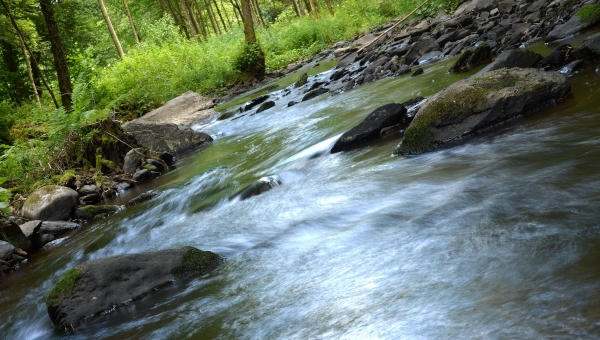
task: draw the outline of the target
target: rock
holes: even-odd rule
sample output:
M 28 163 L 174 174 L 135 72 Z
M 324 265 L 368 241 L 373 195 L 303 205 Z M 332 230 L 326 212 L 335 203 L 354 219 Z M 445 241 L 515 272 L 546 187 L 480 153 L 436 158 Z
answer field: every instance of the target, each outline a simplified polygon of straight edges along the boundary
M 125 155 L 123 169 L 124 173 L 128 174 L 132 174 L 136 172 L 137 168 L 141 165 L 142 161 L 145 157 L 146 150 L 142 148 L 138 148 L 132 149 Z
M 0 240 L 5 241 L 11 244 L 15 247 L 23 249 L 28 250 L 32 248 L 32 244 L 28 237 L 26 236 L 18 225 L 12 221 L 4 217 L 0 217 Z
M 545 57 L 544 58 L 542 62 L 542 65 L 547 65 L 555 67 L 558 67 L 564 64 L 566 57 L 567 52 L 571 47 L 572 46 L 566 44 L 558 47 L 552 52 Z
M 97 194 L 100 191 L 96 185 L 83 185 L 78 191 L 79 195 L 82 196 L 93 194 Z
M 397 46 L 388 50 L 386 54 L 390 57 L 395 57 L 393 56 L 401 57 L 405 55 L 408 51 L 410 49 L 410 45 L 406 44 L 402 44 L 399 46 Z
M 580 9 L 565 23 L 557 26 L 547 34 L 545 41 L 550 42 L 566 38 L 580 32 L 584 29 L 591 26 L 599 21 L 600 21 L 600 4 L 585 5 Z
M 42 221 L 38 220 L 34 220 L 25 223 L 19 226 L 24 235 L 31 240 L 32 237 L 39 229 L 41 227 Z
M 176 155 L 205 145 L 213 140 L 208 134 L 194 131 L 190 128 L 168 123 L 157 123 L 137 119 L 123 124 L 123 130 L 133 135 L 141 146 L 149 150 L 159 153 L 164 152 L 168 152 Z
M 75 213 L 75 217 L 80 219 L 91 220 L 100 215 L 111 215 L 119 211 L 121 207 L 114 205 L 89 205 L 76 209 Z
M 146 114 L 139 119 L 160 124 L 166 123 L 185 126 L 189 126 L 201 122 L 207 122 L 218 114 L 214 110 L 215 104 L 213 99 L 206 98 L 192 91 L 189 91 L 169 101 L 162 106 Z
M 496 1 L 492 0 L 478 0 L 476 6 L 477 11 L 479 12 L 488 11 L 488 12 L 493 9 L 496 5 Z
M 405 74 L 410 73 L 411 69 L 411 67 L 405 64 L 401 64 L 403 65 L 398 66 L 398 70 L 395 72 L 397 75 L 401 75 Z
M 587 38 L 583 41 L 582 45 L 587 47 L 597 55 L 600 55 L 600 33 L 599 33 L 592 35 Z
M 50 185 L 39 188 L 32 193 L 25 202 L 21 211 L 22 216 L 30 220 L 67 220 L 70 215 L 71 209 L 77 205 L 79 195 L 75 190 L 60 186 Z
M 240 108 L 240 111 L 243 112 L 250 110 L 260 104 L 267 100 L 269 97 L 269 95 L 268 94 L 256 98 L 252 100 L 247 104 Z
M 454 73 L 458 73 L 466 71 L 472 68 L 480 65 L 488 61 L 491 57 L 491 47 L 487 44 L 482 44 L 474 50 L 468 50 L 464 52 L 457 60 L 454 65 L 450 68 L 449 72 Z
M 130 207 L 149 200 L 159 195 L 161 193 L 160 192 L 152 190 L 147 192 L 143 193 L 136 197 L 130 200 L 126 205 L 126 207 Z
M 269 109 L 275 106 L 275 102 L 273 101 L 268 101 L 261 104 L 261 106 L 257 109 L 256 113 L 258 113 Z
M 164 173 L 168 171 L 168 166 L 164 163 L 161 161 L 155 159 L 149 158 L 150 159 L 146 159 L 146 163 L 151 165 L 155 167 L 159 172 Z
M 563 75 L 552 72 L 546 72 L 535 69 L 514 69 L 502 69 L 486 73 L 478 77 L 461 80 L 430 98 L 419 110 L 410 126 L 406 129 L 404 139 L 396 149 L 394 154 L 410 155 L 425 152 L 447 143 L 472 134 L 553 103 L 567 95 L 570 90 L 570 84 Z
M 314 98 L 323 94 L 327 93 L 329 91 L 325 88 L 320 88 L 311 91 L 304 95 L 301 101 L 303 102 Z
M 382 129 L 388 127 L 401 124 L 406 127 L 412 119 L 406 115 L 406 108 L 400 104 L 387 104 L 377 108 L 372 112 L 359 124 L 343 134 L 338 140 L 332 148 L 331 153 L 336 153 L 349 148 L 355 145 L 369 140 L 378 137 Z
M 0 240 L 0 260 L 6 261 L 10 261 L 10 260 L 12 256 L 15 251 L 15 247 L 9 243 L 5 241 Z
M 503 52 L 490 64 L 471 77 L 475 78 L 479 77 L 484 73 L 502 68 L 528 68 L 533 67 L 539 63 L 543 58 L 542 56 L 532 51 L 521 49 L 516 49 L 512 50 L 508 50 Z
M 354 53 L 351 53 L 342 58 L 338 63 L 336 67 L 336 69 L 343 68 L 351 64 L 355 61 L 357 60 L 358 56 L 357 52 L 352 52 Z
M 441 51 L 433 51 L 425 54 L 417 60 L 417 64 L 421 65 L 424 64 L 430 63 L 436 61 L 442 53 Z
M 59 330 L 68 330 L 77 328 L 90 319 L 97 315 L 109 313 L 119 307 L 128 305 L 160 288 L 170 284 L 174 281 L 201 275 L 210 271 L 222 263 L 223 259 L 215 253 L 204 251 L 191 247 L 171 249 L 144 253 L 123 255 L 96 260 L 86 262 L 67 271 L 58 281 L 46 297 L 47 310 L 51 320 Z
M 79 224 L 74 222 L 58 221 L 43 221 L 41 225 L 37 232 L 37 233 L 41 234 L 60 235 L 73 230 L 80 228 L 82 226 Z
M 454 41 L 455 39 L 456 32 L 454 31 L 441 35 L 439 38 L 437 38 L 436 42 L 439 46 L 443 46 L 447 43 L 451 41 Z
M 143 169 L 141 170 L 136 172 L 131 178 L 137 182 L 144 182 L 150 180 L 152 177 L 149 169 Z
M 308 74 L 305 72 L 301 74 L 298 79 L 294 84 L 294 87 L 297 88 L 302 86 L 306 84 L 308 80 Z M 266 98 L 265 99 L 266 101 Z
M 426 53 L 436 50 L 439 50 L 440 48 L 435 39 L 430 37 L 426 37 L 421 39 L 412 46 L 405 56 L 405 64 L 410 65 Z
M 238 194 L 234 195 L 234 199 L 244 200 L 254 196 L 257 196 L 278 186 L 281 185 L 281 181 L 275 176 L 267 176 L 269 177 L 264 177 L 258 180 L 242 190 Z
M 567 75 L 572 73 L 584 62 L 580 60 L 576 60 L 566 65 L 559 70 L 558 71 L 559 73 Z
M 410 77 L 415 77 L 423 74 L 424 72 L 425 71 L 421 68 L 419 68 L 411 74 Z
M 168 152 L 164 152 L 160 154 L 159 158 L 162 160 L 169 166 L 173 165 L 175 161 L 175 157 L 170 153 Z
M 527 10 L 525 14 L 537 12 L 539 13 L 540 10 L 548 4 L 548 0 L 540 0 L 533 2 L 527 9 Z

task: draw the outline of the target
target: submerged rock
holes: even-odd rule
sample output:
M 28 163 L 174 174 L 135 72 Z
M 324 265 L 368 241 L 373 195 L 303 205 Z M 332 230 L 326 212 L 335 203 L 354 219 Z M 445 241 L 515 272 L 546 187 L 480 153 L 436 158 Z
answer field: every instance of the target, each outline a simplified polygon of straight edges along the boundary
M 67 271 L 59 280 L 48 294 L 46 298 L 47 310 L 51 320 L 58 329 L 65 330 L 73 329 L 98 315 L 108 313 L 119 307 L 128 305 L 158 289 L 175 281 L 203 274 L 221 264 L 224 260 L 218 255 L 208 251 L 204 251 L 191 247 L 180 248 L 135 254 L 130 254 L 89 261 Z
M 273 176 L 264 177 L 253 183 L 244 189 L 236 195 L 234 197 L 240 200 L 244 200 L 249 198 L 255 196 L 259 195 L 276 187 L 281 185 L 281 181 L 277 177 Z
M 412 119 L 406 115 L 407 111 L 403 105 L 394 103 L 381 106 L 376 109 L 371 113 L 359 124 L 343 134 L 332 148 L 331 153 L 337 153 L 357 144 L 380 136 L 381 131 L 382 129 L 396 125 L 402 125 L 406 128 Z
M 273 101 L 268 101 L 261 104 L 261 106 L 257 109 L 256 113 L 260 113 L 261 112 L 269 109 L 275 106 L 275 102 Z
M 65 187 L 53 185 L 49 185 L 40 188 L 34 191 L 27 199 L 24 204 L 21 212 L 22 216 L 30 220 L 46 220 L 50 221 L 65 220 L 69 219 L 71 210 L 77 205 L 78 201 L 79 195 L 75 190 Z
M 394 152 L 395 154 L 408 155 L 417 154 L 428 151 L 454 140 L 458 139 L 553 103 L 567 95 L 571 87 L 565 76 L 554 72 L 546 72 L 535 69 L 502 69 L 486 73 L 479 77 L 463 80 L 456 83 L 430 98 L 419 110 L 410 126 L 406 129 L 404 139 Z

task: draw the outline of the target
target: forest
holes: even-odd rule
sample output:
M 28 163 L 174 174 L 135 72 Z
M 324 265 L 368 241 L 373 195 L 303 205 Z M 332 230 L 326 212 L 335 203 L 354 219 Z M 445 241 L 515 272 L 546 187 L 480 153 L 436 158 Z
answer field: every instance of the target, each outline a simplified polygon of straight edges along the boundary
M 257 63 L 259 49 L 263 53 L 266 72 L 280 69 L 290 63 L 308 58 L 339 41 L 346 40 L 408 12 L 422 1 L 314 0 L 64 0 L 0 0 L 0 40 L 2 55 L 0 62 L 0 161 L 0 208 L 5 209 L 11 195 L 27 193 L 42 185 L 56 183 L 64 173 L 74 168 L 95 172 L 99 168 L 85 152 L 86 144 L 97 130 L 93 123 L 108 117 L 123 122 L 140 116 L 188 90 L 212 97 L 220 97 L 230 88 L 250 80 L 243 70 Z M 416 13 L 422 16 L 432 16 L 443 10 L 451 10 L 459 4 L 457 0 L 431 0 Z M 248 9 L 258 45 L 248 45 L 244 36 L 244 4 Z

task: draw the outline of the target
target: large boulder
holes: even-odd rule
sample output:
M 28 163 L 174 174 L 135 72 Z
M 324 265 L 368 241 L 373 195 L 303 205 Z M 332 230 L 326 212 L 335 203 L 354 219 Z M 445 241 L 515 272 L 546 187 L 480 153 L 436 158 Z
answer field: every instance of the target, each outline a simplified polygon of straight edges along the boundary
M 208 134 L 192 130 L 191 128 L 170 123 L 159 123 L 142 119 L 137 119 L 132 121 L 128 122 L 123 125 L 123 130 L 131 134 L 135 137 L 139 144 L 145 148 L 158 153 L 164 152 L 168 152 L 176 155 L 199 147 L 207 144 L 213 140 Z
M 566 38 L 576 34 L 600 21 L 600 4 L 593 4 L 584 6 L 580 9 L 565 23 L 557 26 L 547 34 L 545 41 L 550 42 Z
M 0 217 L 0 239 L 9 243 L 16 247 L 24 250 L 28 250 L 32 248 L 32 243 L 26 235 L 23 232 L 19 226 L 14 222 L 4 217 Z
M 58 281 L 46 297 L 46 303 L 49 316 L 58 329 L 65 330 L 76 328 L 95 316 L 129 304 L 150 293 L 175 281 L 203 274 L 221 264 L 223 260 L 219 255 L 208 251 L 204 251 L 191 247 L 182 247 L 173 249 L 135 254 L 124 255 L 86 262 L 67 271 Z
M 171 123 L 184 126 L 190 126 L 196 123 L 200 123 L 209 121 L 217 115 L 216 111 L 214 110 L 215 104 L 213 99 L 203 97 L 199 94 L 192 91 L 189 91 L 169 101 L 162 106 L 144 115 L 141 119 L 148 121 L 159 123 Z
M 405 132 L 404 139 L 395 151 L 395 154 L 410 155 L 422 153 L 516 117 L 528 113 L 555 102 L 568 94 L 571 86 L 566 77 L 558 73 L 541 71 L 536 69 L 521 69 L 515 68 L 492 71 L 475 78 L 465 79 L 454 84 L 430 98 L 421 108 L 410 125 Z
M 593 52 L 597 55 L 600 55 L 600 33 L 599 33 L 592 35 L 587 38 L 583 41 L 582 45 L 587 47 Z
M 53 185 L 49 185 L 37 189 L 29 196 L 23 205 L 21 212 L 22 216 L 30 220 L 46 220 L 50 221 L 69 220 L 71 210 L 76 206 L 78 202 L 79 194 L 74 190 L 66 187 Z
M 377 108 L 371 113 L 360 123 L 342 135 L 332 148 L 331 153 L 336 153 L 357 144 L 379 136 L 382 129 L 392 126 L 401 124 L 406 128 L 412 119 L 407 116 L 407 110 L 403 105 L 393 103 L 391 104 L 387 104 Z
M 535 52 L 523 49 L 515 49 L 502 52 L 494 61 L 471 77 L 475 78 L 479 77 L 485 73 L 503 68 L 530 68 L 535 66 L 543 60 L 543 56 Z

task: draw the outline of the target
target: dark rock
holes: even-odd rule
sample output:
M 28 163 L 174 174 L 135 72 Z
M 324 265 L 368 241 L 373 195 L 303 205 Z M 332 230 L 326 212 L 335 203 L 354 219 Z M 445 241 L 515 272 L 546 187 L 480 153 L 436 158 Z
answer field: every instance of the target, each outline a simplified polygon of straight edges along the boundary
M 534 12 L 524 17 L 523 20 L 525 22 L 532 23 L 537 21 L 541 19 L 541 15 L 540 12 Z
M 576 61 L 573 61 L 563 67 L 558 71 L 559 73 L 567 75 L 573 73 L 577 68 L 583 64 L 583 61 L 579 60 L 574 60 Z
M 34 234 L 38 232 L 39 228 L 41 227 L 42 221 L 38 220 L 33 220 L 20 225 L 19 226 L 25 236 L 31 240 L 31 238 Z
M 173 165 L 175 161 L 175 157 L 170 153 L 168 152 L 164 152 L 159 155 L 159 158 L 162 160 L 169 166 Z
M 297 104 L 295 101 L 290 101 L 287 105 L 287 107 L 289 107 L 293 106 Z
M 411 74 L 410 77 L 415 77 L 423 74 L 424 72 L 425 71 L 421 68 L 419 68 Z
M 294 87 L 297 88 L 302 86 L 306 84 L 308 80 L 308 74 L 305 72 L 299 76 L 298 80 L 294 83 Z M 266 97 L 268 98 L 268 94 Z M 266 98 L 265 99 L 266 101 Z
M 134 174 L 138 167 L 140 167 L 146 151 L 142 148 L 137 148 L 135 149 L 131 149 L 125 156 L 123 169 L 124 173 L 129 174 Z
M 420 40 L 414 44 L 405 56 L 405 64 L 410 65 L 419 58 L 426 53 L 435 50 L 441 49 L 434 39 L 430 37 L 427 37 Z
M 492 0 L 478 0 L 477 3 L 476 8 L 478 12 L 488 11 L 488 12 L 493 9 L 496 5 L 496 1 Z
M 117 184 L 116 183 L 115 190 L 117 190 L 118 192 L 122 192 L 130 188 L 132 184 L 125 182 L 121 182 Z
M 95 194 L 99 193 L 100 191 L 96 185 L 91 185 L 87 184 L 89 185 L 83 185 L 78 191 L 78 192 L 80 196 L 84 196 L 88 195 Z
M 352 146 L 369 140 L 378 137 L 382 129 L 388 127 L 400 124 L 406 127 L 412 119 L 406 115 L 406 109 L 403 105 L 397 104 L 387 104 L 376 109 L 371 113 L 359 124 L 343 134 L 333 147 L 330 153 L 336 153 L 344 150 Z
M 161 161 L 155 159 L 149 158 L 150 159 L 146 159 L 146 163 L 151 165 L 157 168 L 159 172 L 164 173 L 168 171 L 168 167 L 167 164 L 166 164 Z
M 371 64 L 365 69 L 364 73 L 366 74 L 370 74 L 374 73 L 377 68 L 382 66 L 389 62 L 390 60 L 390 58 L 386 57 L 382 57 Z
M 433 62 L 437 60 L 442 53 L 441 51 L 433 51 L 425 54 L 417 60 L 417 64 L 421 65 L 424 64 Z
M 589 48 L 586 46 L 577 46 L 577 47 L 570 49 L 569 50 L 567 54 L 566 61 L 569 62 L 577 60 L 582 60 L 593 59 L 595 56 L 594 52 Z
M 320 88 L 311 91 L 304 95 L 301 101 L 303 102 L 314 98 L 319 96 L 328 92 L 329 91 L 325 88 Z
M 472 68 L 480 65 L 488 61 L 491 57 L 491 47 L 487 44 L 482 44 L 472 51 L 468 50 L 464 52 L 450 69 L 449 72 L 458 73 L 466 71 Z
M 318 88 L 325 84 L 325 82 L 315 81 L 316 82 L 312 83 L 308 90 L 304 92 L 306 93 L 313 90 Z
M 55 285 L 45 299 L 49 317 L 59 330 L 68 330 L 76 328 L 97 315 L 109 313 L 119 307 L 128 305 L 141 298 L 175 281 L 201 275 L 210 271 L 222 263 L 223 259 L 217 254 L 190 247 L 179 248 L 136 254 L 130 254 L 89 261 L 67 271 Z
M 441 36 L 436 40 L 436 43 L 440 46 L 445 46 L 446 43 L 456 40 L 455 38 L 456 34 L 457 33 L 453 31 L 453 32 L 448 33 Z
M 98 193 L 94 193 L 92 194 L 86 195 L 80 198 L 80 200 L 86 204 L 93 204 L 98 203 L 101 199 L 101 195 Z
M 511 25 L 511 29 L 507 32 L 513 35 L 520 34 L 524 32 L 529 28 L 531 27 L 531 23 L 527 23 L 516 23 Z
M 144 182 L 148 180 L 152 177 L 150 173 L 150 170 L 146 169 L 142 169 L 142 170 L 136 172 L 132 177 L 132 179 L 138 182 Z
M 89 220 L 93 219 L 99 215 L 111 215 L 119 211 L 121 207 L 114 205 L 91 205 L 76 209 L 75 213 L 75 217 L 80 219 Z
M 163 152 L 168 152 L 176 155 L 205 145 L 213 140 L 208 134 L 195 131 L 190 128 L 169 123 L 159 123 L 150 121 L 138 120 L 129 121 L 123 125 L 123 130 L 133 135 L 141 146 L 152 151 L 160 153 Z
M 357 60 L 358 56 L 357 52 L 354 52 L 347 55 L 340 60 L 337 65 L 336 68 L 343 68 L 351 64 L 356 60 Z
M 269 98 L 269 95 L 264 95 L 250 101 L 250 102 L 243 107 L 242 112 L 244 112 L 250 110 L 255 107 L 264 102 Z
M 473 78 L 479 77 L 484 73 L 502 68 L 527 68 L 534 67 L 542 61 L 543 57 L 540 55 L 532 51 L 521 49 L 515 49 L 511 50 L 507 50 L 502 53 L 490 64 L 473 76 Z
M 600 5 L 595 4 L 593 5 L 588 5 L 584 6 L 565 23 L 557 26 L 547 34 L 545 42 L 550 42 L 566 38 L 580 32 L 584 29 L 591 26 L 600 21 Z
M 389 50 L 387 53 L 388 56 L 391 57 L 397 56 L 400 57 L 404 56 L 408 51 L 410 49 L 410 45 L 406 44 L 402 44 L 399 46 L 397 46 Z
M 249 198 L 255 196 L 259 195 L 276 187 L 282 184 L 281 180 L 276 176 L 267 176 L 269 177 L 264 177 L 258 180 L 242 190 L 234 196 L 234 199 L 244 200 Z
M 570 90 L 570 85 L 566 78 L 561 74 L 533 69 L 512 68 L 514 69 L 502 69 L 486 73 L 474 78 L 464 79 L 452 85 L 430 98 L 419 110 L 410 126 L 406 129 L 404 139 L 394 153 L 405 155 L 417 154 L 428 151 L 447 143 L 473 134 L 521 115 L 529 113 L 546 106 L 554 103 L 568 94 Z
M 548 1 L 546 0 L 538 0 L 533 3 L 527 8 L 526 13 L 531 13 L 538 12 L 538 14 L 540 10 L 548 5 Z
M 582 45 L 587 47 L 597 55 L 600 55 L 600 33 L 599 33 L 592 35 L 587 38 L 583 41 Z
M 15 247 L 23 249 L 28 250 L 32 248 L 32 244 L 29 238 L 26 236 L 18 225 L 12 221 L 4 217 L 0 217 L 0 240 L 5 241 L 11 244 Z
M 472 34 L 472 31 L 469 29 L 462 29 L 456 32 L 456 39 L 459 40 L 463 39 L 468 36 Z
M 79 196 L 77 192 L 69 188 L 52 185 L 39 188 L 32 193 L 25 202 L 21 211 L 22 216 L 30 220 L 68 220 L 71 210 L 77 205 Z
M 41 225 L 37 232 L 39 234 L 48 234 L 56 236 L 79 228 L 82 226 L 79 224 L 74 222 L 58 221 L 43 221 Z
M 340 69 L 336 71 L 332 73 L 332 74 L 330 77 L 330 81 L 336 81 L 342 78 L 347 74 L 349 73 L 349 71 L 345 69 Z
M 15 247 L 9 243 L 5 241 L 0 240 L 0 260 L 5 261 L 9 261 L 15 250 Z
M 159 196 L 160 192 L 152 190 L 147 192 L 143 193 L 129 201 L 126 205 L 126 207 L 130 207 L 149 200 L 153 198 Z
M 406 74 L 411 72 L 411 70 L 410 66 L 406 65 L 407 64 L 403 64 L 399 66 L 397 71 L 396 72 L 397 75 L 401 75 Z

